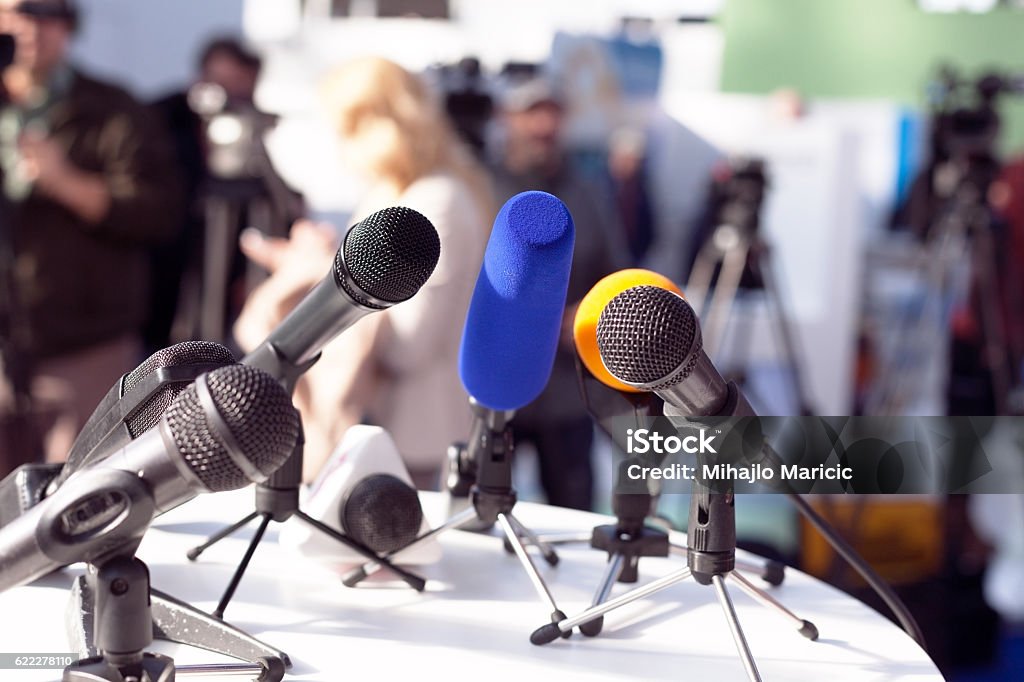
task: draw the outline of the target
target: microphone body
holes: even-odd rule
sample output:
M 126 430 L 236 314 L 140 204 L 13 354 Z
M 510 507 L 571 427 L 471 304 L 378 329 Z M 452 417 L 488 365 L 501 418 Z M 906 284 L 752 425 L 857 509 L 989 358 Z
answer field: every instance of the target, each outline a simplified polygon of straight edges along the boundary
M 243 358 L 242 363 L 270 371 L 279 357 L 294 365 L 301 365 L 312 359 L 329 341 L 367 315 L 381 309 L 365 306 L 350 297 L 329 277 L 316 285 L 271 333 L 261 346 Z
M 336 336 L 370 313 L 386 309 L 409 298 L 417 292 L 432 274 L 440 255 L 440 243 L 436 230 L 426 217 L 409 208 L 393 207 L 378 211 L 350 228 L 337 253 L 330 273 L 309 292 L 257 349 L 243 358 L 242 363 L 264 369 L 284 381 L 293 381 L 313 363 L 324 346 Z
M 575 230 L 571 215 L 559 199 L 545 192 L 529 191 L 514 196 L 505 203 L 497 215 L 484 255 L 484 260 L 469 307 L 460 348 L 459 363 L 460 378 L 468 394 L 484 407 L 496 411 L 516 410 L 534 400 L 546 386 L 554 361 L 562 324 L 575 238 Z
M 174 508 L 201 493 L 237 489 L 266 479 L 290 455 L 298 435 L 298 418 L 286 392 L 274 378 L 259 370 L 235 365 L 202 376 L 172 402 L 157 426 L 99 463 L 77 472 L 53 494 L 0 531 L 0 591 L 35 579 L 66 564 L 79 561 L 98 562 L 138 543 L 153 517 Z

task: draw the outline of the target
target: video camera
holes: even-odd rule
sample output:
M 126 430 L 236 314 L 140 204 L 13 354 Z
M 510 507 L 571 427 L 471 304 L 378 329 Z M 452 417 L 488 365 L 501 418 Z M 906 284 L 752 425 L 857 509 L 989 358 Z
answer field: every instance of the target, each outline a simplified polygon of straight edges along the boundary
M 1009 76 L 990 72 L 972 80 L 959 77 L 951 68 L 945 66 L 928 91 L 932 112 L 932 132 L 931 136 L 933 192 L 936 197 L 948 198 L 966 189 L 981 199 L 999 171 L 996 148 L 1001 122 L 996 106 L 998 98 L 1005 94 L 1024 94 L 1024 76 Z
M 759 228 L 761 208 L 769 183 L 764 160 L 756 157 L 733 157 L 713 171 L 708 201 L 710 211 L 718 224 L 727 224 L 745 232 L 755 232 Z
M 252 103 L 232 101 L 221 86 L 211 83 L 198 83 L 188 90 L 188 105 L 202 120 L 206 139 L 207 167 L 212 177 L 219 180 L 263 180 L 266 174 L 268 163 L 263 142 L 264 137 L 276 124 L 279 117 L 259 110 Z

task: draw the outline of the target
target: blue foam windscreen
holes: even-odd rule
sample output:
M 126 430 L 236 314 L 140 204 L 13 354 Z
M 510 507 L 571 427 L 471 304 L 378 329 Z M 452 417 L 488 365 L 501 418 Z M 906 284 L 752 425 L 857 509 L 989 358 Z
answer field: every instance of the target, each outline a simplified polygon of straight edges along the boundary
M 469 309 L 461 343 L 459 365 L 462 383 L 468 393 L 485 407 L 497 410 L 518 409 L 530 402 L 544 389 L 550 375 L 560 334 L 572 259 L 575 231 L 571 215 L 559 199 L 545 192 L 529 191 L 514 196 L 505 203 L 496 217 Z

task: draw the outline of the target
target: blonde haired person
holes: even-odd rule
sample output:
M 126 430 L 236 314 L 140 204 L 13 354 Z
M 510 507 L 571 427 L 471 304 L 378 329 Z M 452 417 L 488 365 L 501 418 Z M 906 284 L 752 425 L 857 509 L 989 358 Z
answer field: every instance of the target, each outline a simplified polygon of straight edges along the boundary
M 366 419 L 389 430 L 419 486 L 434 484 L 450 441 L 466 437 L 471 422 L 466 397 L 458 378 L 457 355 L 463 322 L 482 257 L 494 211 L 487 175 L 455 135 L 432 92 L 417 76 L 382 58 L 362 58 L 346 64 L 327 77 L 322 95 L 342 143 L 344 157 L 371 185 L 351 223 L 383 207 L 399 205 L 415 209 L 430 219 L 440 234 L 441 255 L 433 275 L 413 298 L 381 313 L 370 314 L 331 343 L 297 388 L 296 403 L 302 412 L 306 439 L 304 478 L 312 480 L 350 425 Z M 252 293 L 235 328 L 236 339 L 247 351 L 259 343 L 315 283 L 327 272 L 337 246 L 336 230 L 304 221 L 294 225 L 290 239 L 267 239 L 247 231 L 240 242 L 246 255 L 272 272 L 272 276 Z

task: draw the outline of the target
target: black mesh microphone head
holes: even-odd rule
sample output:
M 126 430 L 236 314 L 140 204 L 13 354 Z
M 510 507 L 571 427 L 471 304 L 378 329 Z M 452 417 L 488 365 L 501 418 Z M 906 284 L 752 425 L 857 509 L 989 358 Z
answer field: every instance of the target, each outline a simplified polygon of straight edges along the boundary
M 639 286 L 621 292 L 609 302 L 599 317 L 597 328 L 597 343 L 603 364 L 613 376 L 623 382 L 648 391 L 654 391 L 678 384 L 687 378 L 696 366 L 702 352 L 701 334 L 695 313 L 687 302 L 676 293 L 654 286 Z
M 204 341 L 186 341 L 157 351 L 124 378 L 122 385 L 123 394 L 127 394 L 153 373 L 163 368 L 196 365 L 228 365 L 236 362 L 232 353 L 221 344 Z M 189 385 L 191 381 L 183 381 L 164 384 L 126 420 L 127 429 L 133 439 L 155 426 L 164 412 L 178 394 Z
M 374 213 L 352 227 L 348 232 L 335 258 L 334 271 L 336 281 L 352 298 L 369 307 L 384 308 L 412 297 L 432 274 L 440 255 L 440 242 L 436 230 L 430 221 L 420 213 L 406 207 L 390 207 Z M 350 280 L 356 284 L 357 290 L 351 286 Z M 367 296 L 377 300 L 368 300 Z
M 397 477 L 387 474 L 373 474 L 357 482 L 341 502 L 339 513 L 342 529 L 353 539 L 376 552 L 382 554 L 397 550 L 411 543 L 418 535 L 423 519 L 423 514 L 417 491 Z
M 269 374 L 259 369 L 243 365 L 229 365 L 204 375 L 217 415 L 208 414 L 199 397 L 195 383 L 191 384 L 171 403 L 163 417 L 170 435 L 185 462 L 206 488 L 213 492 L 242 488 L 253 482 L 234 461 L 229 450 L 234 446 L 265 478 L 281 467 L 293 452 L 299 432 L 299 419 L 288 392 Z M 225 442 L 214 419 L 220 419 L 235 443 Z

